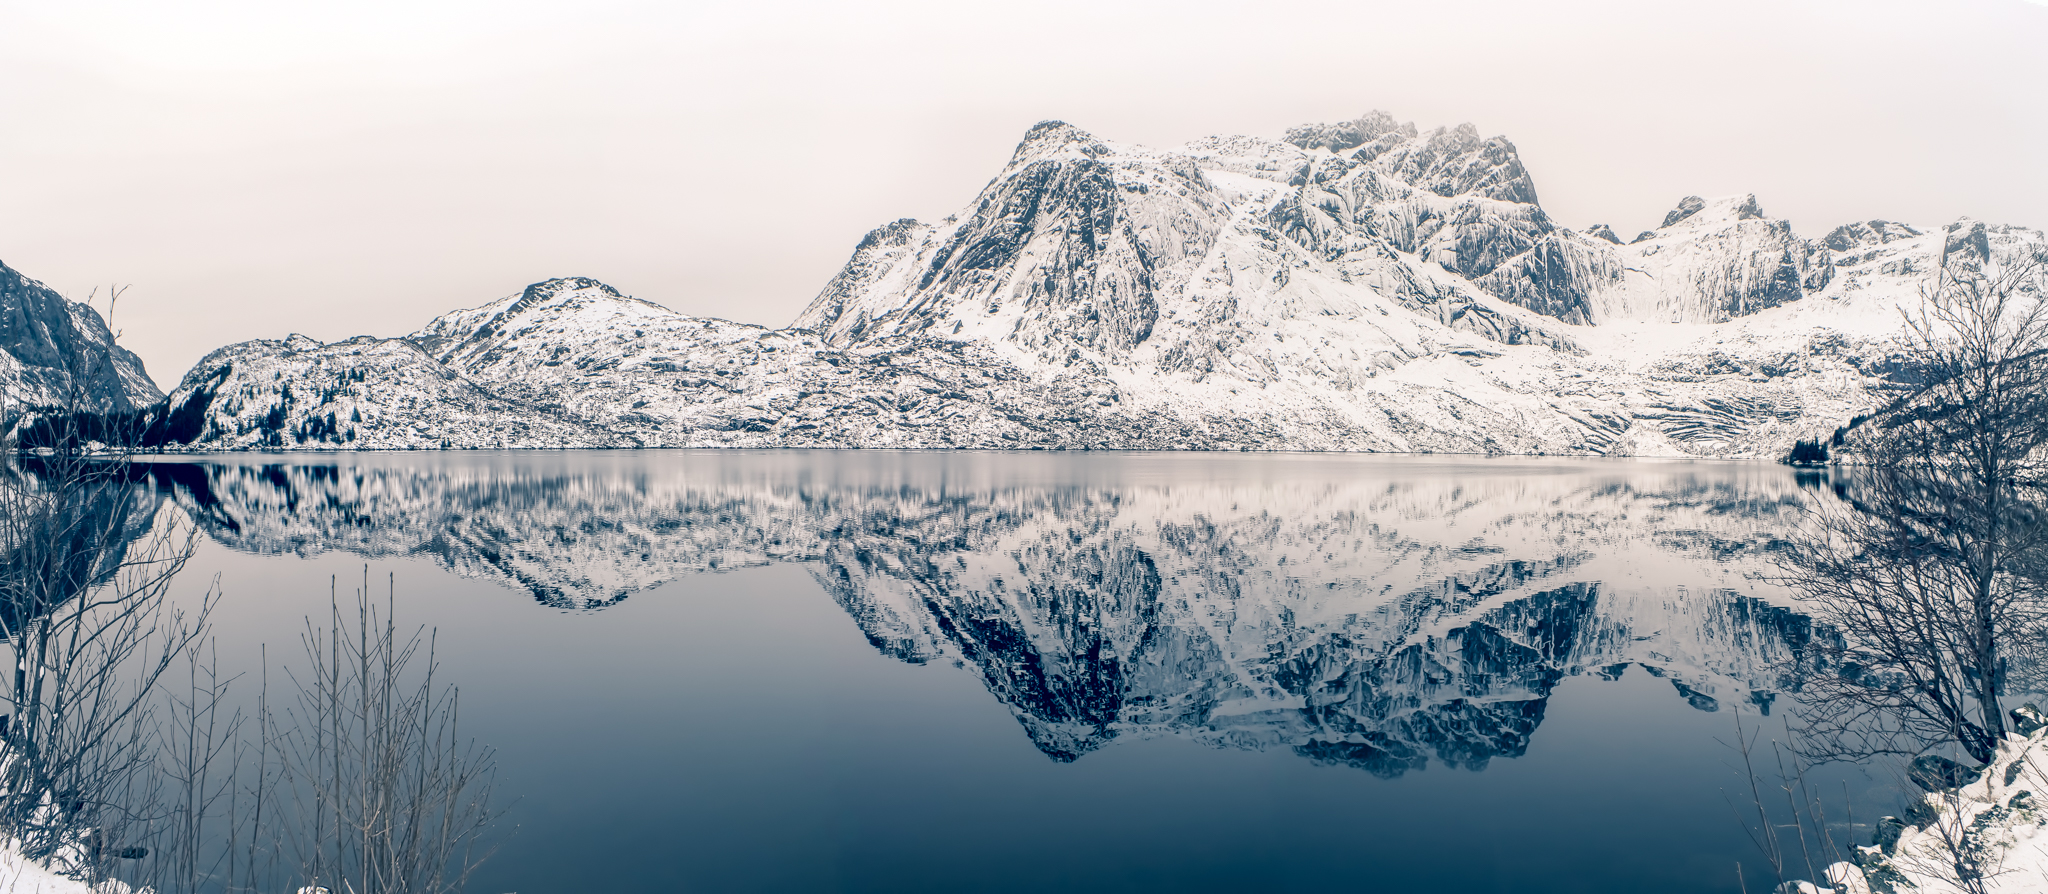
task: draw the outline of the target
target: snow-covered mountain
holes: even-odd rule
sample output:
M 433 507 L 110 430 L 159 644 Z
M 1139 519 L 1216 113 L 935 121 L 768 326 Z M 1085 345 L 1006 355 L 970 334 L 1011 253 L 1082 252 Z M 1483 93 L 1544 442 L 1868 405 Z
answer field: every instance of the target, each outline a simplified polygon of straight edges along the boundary
M 201 360 L 157 411 L 172 439 L 218 449 L 284 448 L 405 449 L 428 447 L 582 448 L 633 446 L 631 439 L 594 424 L 499 395 L 433 359 L 412 341 L 363 337 L 327 344 L 295 334 L 287 339 L 244 342 L 216 350 Z
M 497 581 L 557 608 L 598 609 L 694 573 L 778 562 L 803 563 L 877 651 L 906 662 L 962 662 L 1005 705 L 1046 755 L 1068 761 L 1119 737 L 1175 735 L 1229 747 L 1278 748 L 1391 776 L 1433 761 L 1468 767 L 1521 752 L 1542 720 L 1548 695 L 1566 677 L 1640 665 L 1672 681 L 1673 695 L 1707 711 L 1734 700 L 1770 706 L 1813 630 L 1751 573 L 1766 569 L 1777 536 L 1817 493 L 1783 470 L 1551 463 L 1515 469 L 1484 465 L 1185 465 L 1193 459 L 1017 457 L 904 462 L 902 455 L 863 453 L 837 459 L 744 453 L 673 457 L 358 460 L 345 463 L 162 462 L 137 465 L 221 544 L 257 553 L 425 556 L 459 574 Z
M 478 308 L 445 315 L 404 339 L 420 356 L 368 353 L 360 339 L 331 347 L 260 341 L 223 349 L 191 372 L 160 413 L 188 420 L 171 440 L 199 447 L 585 446 L 602 442 L 663 446 L 1111 447 L 1771 457 L 1882 402 L 1899 317 L 1939 265 L 2044 251 L 2041 232 L 1965 221 L 1927 229 L 1880 221 L 1848 224 L 1813 242 L 1767 214 L 1754 196 L 1681 200 L 1658 228 L 1625 241 L 1604 225 L 1568 230 L 1549 218 L 1512 143 L 1465 126 L 1424 131 L 1376 112 L 1350 123 L 1297 127 L 1280 140 L 1217 136 L 1169 150 L 1115 144 L 1058 121 L 1032 127 L 1004 168 L 962 212 L 932 224 L 903 219 L 874 230 L 788 330 L 686 316 L 584 278 L 551 280 Z M 351 375 L 370 377 L 374 388 L 324 384 Z M 334 435 L 346 413 L 357 440 Z
M 988 446 L 1041 442 L 1049 437 L 1078 446 L 1136 436 L 1128 431 L 1089 432 L 1066 396 L 974 342 L 912 338 L 874 339 L 854 349 L 833 347 L 812 331 L 777 330 L 679 314 L 659 305 L 627 297 L 595 280 L 577 278 L 534 284 L 519 295 L 438 318 L 408 338 L 446 366 L 507 396 L 567 417 L 592 420 L 647 446 Z
M 0 263 L 0 395 L 5 401 L 4 415 L 12 416 L 25 408 L 55 408 L 119 412 L 140 408 L 161 400 L 163 395 L 144 370 L 141 359 L 115 343 L 114 336 L 101 316 L 88 305 L 68 300 L 46 286 Z

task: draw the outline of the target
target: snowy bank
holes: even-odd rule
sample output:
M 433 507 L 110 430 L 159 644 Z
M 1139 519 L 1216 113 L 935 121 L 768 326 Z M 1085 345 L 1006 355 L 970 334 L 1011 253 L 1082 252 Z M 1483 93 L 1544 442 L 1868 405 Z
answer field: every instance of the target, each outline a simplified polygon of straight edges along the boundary
M 1873 845 L 1857 848 L 1856 862 L 1839 862 L 1826 869 L 1827 888 L 1808 882 L 1789 882 L 1778 889 L 1787 894 L 1883 894 L 1888 891 L 1945 894 L 1972 890 L 1962 880 L 1973 876 L 1988 892 L 2048 892 L 2048 885 L 2048 815 L 2048 719 L 2030 705 L 2012 712 L 2017 734 L 2009 734 L 1992 762 L 1984 768 L 1965 768 L 1938 758 L 1917 758 L 1911 775 L 1922 787 L 1933 789 L 1908 807 L 1905 818 L 1883 817 Z M 1943 778 L 1958 785 L 1943 787 Z
M 94 894 L 94 889 L 84 882 L 65 877 L 39 865 L 22 854 L 17 842 L 7 841 L 0 849 L 0 892 L 7 894 Z M 127 892 L 126 886 L 104 889 Z

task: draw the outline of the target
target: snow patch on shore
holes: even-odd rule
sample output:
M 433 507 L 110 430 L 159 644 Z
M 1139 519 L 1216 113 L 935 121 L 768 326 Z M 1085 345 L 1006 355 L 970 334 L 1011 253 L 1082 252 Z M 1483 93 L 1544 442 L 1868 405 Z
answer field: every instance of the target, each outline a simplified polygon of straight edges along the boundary
M 1960 881 L 1958 863 L 1979 876 L 1986 891 L 2002 894 L 2048 891 L 2048 804 L 2048 726 L 2031 729 L 2028 735 L 2011 734 L 1977 780 L 1952 790 L 1926 793 L 1911 806 L 1904 821 L 1888 817 L 1880 823 L 1878 844 L 1858 848 L 1857 862 L 1837 862 L 1825 871 L 1829 888 L 1807 882 L 1788 882 L 1779 890 L 1796 894 L 1865 894 L 1912 891 L 1921 894 L 1960 894 L 1969 890 Z

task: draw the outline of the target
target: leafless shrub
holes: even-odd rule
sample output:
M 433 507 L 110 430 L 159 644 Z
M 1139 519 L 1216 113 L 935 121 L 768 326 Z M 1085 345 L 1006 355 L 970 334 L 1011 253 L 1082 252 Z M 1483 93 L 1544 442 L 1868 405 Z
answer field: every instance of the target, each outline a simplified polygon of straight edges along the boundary
M 297 699 L 271 732 L 296 812 L 289 841 L 304 885 L 369 894 L 436 894 L 460 889 L 488 851 L 478 845 L 495 815 L 488 804 L 495 782 L 492 750 L 459 738 L 459 691 L 453 686 L 436 687 L 435 633 L 421 628 L 401 637 L 393 619 L 395 600 L 390 594 L 380 607 L 369 594 L 367 575 L 351 611 L 334 599 L 324 631 L 308 620 L 302 642 L 309 667 L 303 676 L 293 673 Z
M 1739 794 L 1723 791 L 1734 813 L 1780 886 L 1798 878 L 1821 879 L 1829 865 L 1846 859 L 1852 845 L 1846 838 L 1856 828 L 1844 793 L 1844 817 L 1840 824 L 1831 823 L 1822 793 L 1808 778 L 1812 767 L 1795 745 L 1774 740 L 1770 742 L 1770 766 L 1761 771 L 1757 765 L 1761 727 L 1745 729 L 1740 711 L 1735 713 L 1736 731 L 1734 742 L 1723 742 L 1736 752 L 1741 762 L 1739 773 L 1746 789 Z M 1765 782 L 1765 772 L 1772 774 L 1772 781 Z
M 14 837 L 27 857 L 66 872 L 92 878 L 125 849 L 124 836 L 140 833 L 160 786 L 154 774 L 156 685 L 199 636 L 214 600 L 211 593 L 190 613 L 173 607 L 167 599 L 171 582 L 195 552 L 198 531 L 131 485 L 125 459 L 58 452 L 44 457 L 0 457 L 0 635 L 10 670 L 3 701 L 4 757 L 0 757 L 0 832 Z
M 1920 385 L 1857 431 L 1844 450 L 1854 464 L 1836 472 L 1838 501 L 1816 503 L 1781 560 L 1779 580 L 1801 599 L 1819 631 L 1801 676 L 1800 735 L 1792 745 L 1795 767 L 1836 759 L 1861 760 L 1884 754 L 1913 759 L 1915 782 L 1938 795 L 1911 800 L 1920 813 L 1893 823 L 1920 828 L 1913 858 L 1943 865 L 1907 868 L 1928 878 L 1951 878 L 1960 891 L 1981 892 L 1997 868 L 1986 861 L 1985 830 L 1964 822 L 1970 811 L 1929 807 L 1960 788 L 1920 779 L 1935 767 L 1959 776 L 1969 769 L 1935 753 L 1956 749 L 1982 765 L 1993 762 L 2008 729 L 2001 699 L 2010 691 L 2040 685 L 2048 640 L 2048 431 L 2048 260 L 2037 251 L 1996 262 L 1986 246 L 1972 258 L 1943 256 L 1937 281 L 1906 320 L 1905 349 Z M 1775 838 L 1758 839 L 1781 869 Z

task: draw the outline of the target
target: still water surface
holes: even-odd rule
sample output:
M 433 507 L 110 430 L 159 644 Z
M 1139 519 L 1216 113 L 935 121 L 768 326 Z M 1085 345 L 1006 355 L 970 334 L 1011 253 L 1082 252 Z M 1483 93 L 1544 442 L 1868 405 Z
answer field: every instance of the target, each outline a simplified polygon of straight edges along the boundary
M 1353 456 L 662 451 L 656 452 L 194 457 L 149 464 L 148 486 L 199 521 L 208 539 L 180 582 L 190 597 L 216 576 L 226 596 L 214 625 L 229 670 L 296 655 L 306 615 L 324 616 L 331 585 L 394 587 L 401 622 L 437 627 L 442 677 L 459 684 L 465 728 L 497 749 L 507 814 L 500 847 L 470 890 L 523 892 L 810 891 L 1735 891 L 1740 861 L 1754 891 L 1771 887 L 1732 808 L 1735 716 L 1770 729 L 1794 697 L 1784 671 L 1811 633 L 1805 618 L 1758 575 L 1806 500 L 1829 498 L 1782 467 L 1751 464 Z M 1856 768 L 1827 767 L 1824 783 L 1846 790 L 1860 824 L 1896 804 L 1890 784 Z

